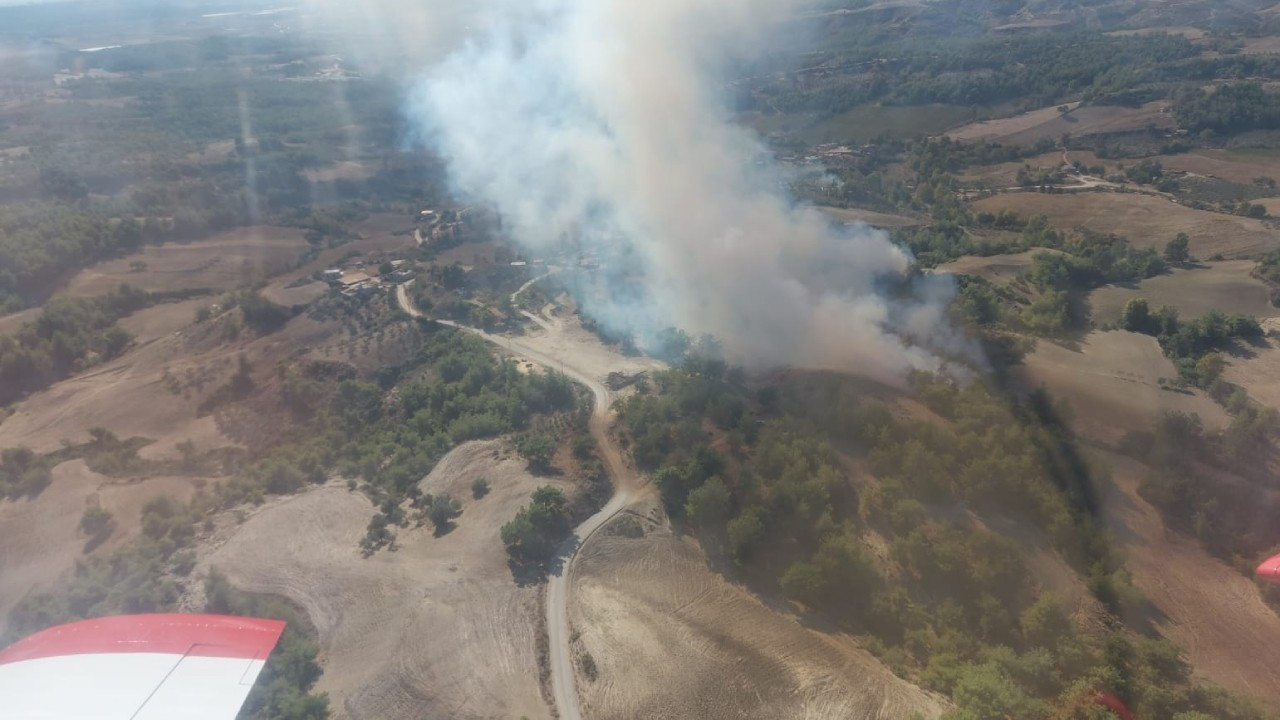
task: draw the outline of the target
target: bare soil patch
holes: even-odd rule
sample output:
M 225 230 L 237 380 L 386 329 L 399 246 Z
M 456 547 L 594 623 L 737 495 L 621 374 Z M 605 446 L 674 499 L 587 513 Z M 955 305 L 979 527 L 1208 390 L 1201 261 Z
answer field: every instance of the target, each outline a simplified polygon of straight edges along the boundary
M 1128 132 L 1144 129 L 1152 125 L 1159 129 L 1169 129 L 1176 125 L 1171 114 L 1163 111 L 1167 106 L 1167 102 L 1155 101 L 1136 108 L 1117 106 L 1083 106 L 1078 103 L 1069 104 L 1070 112 L 1062 114 L 1056 106 L 1044 108 L 1012 117 L 978 122 L 963 126 L 947 133 L 950 138 L 971 141 L 984 139 L 1008 145 L 1033 145 L 1042 139 L 1059 140 L 1065 133 L 1079 137 L 1089 135 Z
M 594 718 L 762 718 L 901 719 L 917 712 L 928 718 L 938 717 L 947 707 L 946 701 L 897 677 L 849 636 L 814 630 L 711 571 L 702 552 L 690 541 L 680 539 L 650 519 L 657 512 L 643 511 L 643 518 L 624 512 L 587 542 L 576 561 L 569 619 L 580 636 L 574 644 L 575 654 L 589 653 L 598 667 L 598 680 L 579 679 L 584 715 Z M 629 538 L 612 532 L 622 522 L 648 527 L 645 537 Z
M 1280 309 L 1270 304 L 1270 287 L 1251 275 L 1256 264 L 1248 259 L 1210 263 L 1189 269 L 1176 268 L 1166 274 L 1144 280 L 1134 286 L 1107 286 L 1093 291 L 1089 296 L 1093 318 L 1098 323 L 1116 323 L 1128 301 L 1134 298 L 1145 298 L 1153 310 L 1166 305 L 1176 308 L 1182 318 L 1198 317 L 1214 309 L 1230 314 L 1238 313 L 1262 318 L 1280 315 Z
M 85 508 L 91 503 L 97 503 L 113 514 L 118 527 L 107 541 L 93 551 L 97 554 L 111 553 L 139 534 L 141 507 L 156 496 L 169 495 L 185 501 L 194 490 L 193 478 L 159 477 L 133 481 L 105 477 L 89 470 L 82 459 L 63 463 L 53 469 L 51 483 L 37 498 L 0 502 L 0 633 L 13 607 L 31 592 L 50 588 L 74 569 L 76 561 L 82 557 L 87 538 L 80 533 L 78 525 Z
M 535 647 L 541 613 L 538 587 L 517 587 L 507 566 L 499 531 L 539 485 L 560 483 L 531 476 L 506 441 L 471 442 L 452 451 L 420 485 L 425 492 L 453 494 L 463 505 L 454 530 L 437 539 L 428 527 L 398 531 L 397 550 L 362 559 L 357 545 L 375 509 L 363 495 L 330 485 L 262 508 L 242 525 L 225 529 L 230 536 L 202 550 L 197 573 L 217 566 L 240 589 L 283 595 L 303 607 L 318 630 L 326 670 L 316 690 L 328 692 L 340 716 L 351 718 L 437 718 L 550 717 L 549 710 L 540 693 Z M 479 476 L 489 479 L 492 491 L 479 501 L 472 498 L 469 484 Z
M 1117 331 L 1091 333 L 1080 342 L 1077 349 L 1042 340 L 1018 370 L 1020 380 L 1028 387 L 1045 386 L 1056 400 L 1066 403 L 1070 408 L 1074 429 L 1083 436 L 1109 443 L 1117 442 L 1130 429 L 1150 429 L 1165 412 L 1197 413 L 1209 429 L 1223 428 L 1230 420 L 1224 410 L 1200 391 L 1176 391 L 1161 389 L 1158 379 L 1177 377 L 1174 365 L 1163 354 L 1155 338 L 1135 333 Z
M 1185 537 L 1166 530 L 1157 511 L 1137 494 L 1137 487 L 1149 469 L 1129 458 L 1107 452 L 1103 459 L 1113 467 L 1113 481 L 1104 489 L 1104 520 L 1126 557 L 1126 565 L 1135 582 L 1158 612 L 1155 622 L 1156 629 L 1181 644 L 1196 674 L 1269 707 L 1280 707 L 1280 675 L 1274 671 L 1280 664 L 1280 618 L 1262 602 L 1253 581 L 1208 555 L 1199 545 Z
M 1162 197 L 1132 193 L 1090 192 L 1067 194 L 1048 194 L 1026 192 L 996 195 L 978 201 L 973 205 L 979 210 L 993 212 L 1010 209 L 1025 217 L 1044 214 L 1056 228 L 1067 230 L 1082 226 L 1102 233 L 1114 233 L 1128 239 L 1134 246 L 1161 249 L 1180 232 L 1186 232 L 1191 238 L 1190 248 L 1193 255 L 1200 258 L 1210 258 L 1219 253 L 1227 259 L 1246 257 L 1276 247 L 1280 242 L 1280 233 L 1257 220 L 1188 208 Z
M 225 232 L 207 239 L 188 243 L 170 243 L 160 246 L 150 246 L 130 256 L 101 263 L 78 273 L 63 292 L 73 296 L 96 296 L 105 294 L 124 283 L 146 291 L 168 291 L 198 288 L 233 289 L 257 277 L 269 277 L 292 265 L 308 247 L 301 230 L 295 228 L 256 226 Z M 132 263 L 145 263 L 136 271 Z

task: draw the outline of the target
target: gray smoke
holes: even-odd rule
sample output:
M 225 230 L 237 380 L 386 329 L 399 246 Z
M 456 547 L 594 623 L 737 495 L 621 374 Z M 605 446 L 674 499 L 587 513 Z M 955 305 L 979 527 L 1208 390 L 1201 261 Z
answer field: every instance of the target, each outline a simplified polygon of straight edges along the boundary
M 456 190 L 499 211 L 508 232 L 534 254 L 549 254 L 569 237 L 590 246 L 615 273 L 621 263 L 642 281 L 585 299 L 584 311 L 606 326 L 645 333 L 670 325 L 720 338 L 729 359 L 757 368 L 788 366 L 856 371 L 887 382 L 899 381 L 908 369 L 938 369 L 936 350 L 959 347 L 944 317 L 952 283 L 944 278 L 916 278 L 909 293 L 901 292 L 911 261 L 881 232 L 864 227 L 838 232 L 817 211 L 788 203 L 764 147 L 751 133 L 731 123 L 724 99 L 725 62 L 746 58 L 796 3 L 784 0 L 491 0 L 489 18 L 499 18 L 428 74 L 416 91 L 411 114 L 447 161 Z

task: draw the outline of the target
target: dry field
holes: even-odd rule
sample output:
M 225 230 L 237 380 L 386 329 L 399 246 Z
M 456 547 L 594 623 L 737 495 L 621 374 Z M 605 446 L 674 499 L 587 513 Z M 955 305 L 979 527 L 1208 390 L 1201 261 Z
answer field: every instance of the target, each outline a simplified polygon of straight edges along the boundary
M 316 690 L 329 693 L 336 718 L 549 718 L 549 709 L 540 694 L 535 646 L 542 611 L 537 587 L 517 587 L 508 569 L 499 531 L 539 485 L 562 483 L 531 476 L 505 440 L 466 443 L 448 454 L 419 487 L 434 494 L 448 492 L 463 503 L 455 529 L 438 539 L 428 527 L 398 531 L 398 549 L 362 559 L 357 545 L 374 510 L 365 496 L 334 484 L 264 506 L 243 524 L 218 531 L 227 536 L 202 549 L 197 574 L 217 566 L 242 590 L 283 595 L 303 607 L 318 630 L 325 672 Z M 469 487 L 476 477 L 487 477 L 493 490 L 483 499 L 473 500 Z
M 1274 340 L 1268 340 L 1269 346 L 1264 348 L 1248 348 L 1246 354 L 1228 358 L 1228 364 L 1224 374 L 1225 379 L 1245 387 L 1251 398 L 1267 407 L 1280 409 L 1280 348 Z M 1263 322 L 1264 328 L 1269 331 L 1280 330 L 1280 321 L 1273 320 Z
M 1201 392 L 1162 390 L 1158 384 L 1159 377 L 1176 378 L 1175 366 L 1163 354 L 1155 338 L 1133 332 L 1093 332 L 1081 342 L 1078 350 L 1042 340 L 1017 371 L 1026 387 L 1044 386 L 1055 399 L 1069 405 L 1073 428 L 1082 436 L 1108 443 L 1116 442 L 1129 430 L 1151 428 L 1165 412 L 1197 413 L 1208 429 L 1224 428 L 1230 420 L 1222 408 Z
M 1103 502 L 1105 522 L 1123 553 L 1134 581 L 1157 611 L 1156 628 L 1186 649 L 1187 658 L 1197 674 L 1270 708 L 1280 707 L 1280 617 L 1262 602 L 1253 581 L 1205 553 L 1195 542 L 1165 529 L 1158 512 L 1137 494 L 1137 486 L 1148 471 L 1147 467 L 1121 455 L 1106 453 L 1103 459 L 1113 468 L 1113 482 L 1106 487 Z
M 301 229 L 258 226 L 228 231 L 201 241 L 149 246 L 132 255 L 98 264 L 75 275 L 63 292 L 73 296 L 100 296 L 124 283 L 146 291 L 168 291 L 197 288 L 234 289 L 253 277 L 270 276 L 293 264 L 307 248 Z M 133 272 L 131 264 L 139 261 L 145 263 L 145 269 Z
M 1017 186 L 1017 177 L 1019 170 L 1029 165 L 1033 171 L 1042 169 L 1055 170 L 1061 168 L 1064 162 L 1062 151 L 1054 151 L 1019 161 L 967 168 L 959 176 L 960 181 L 967 187 L 1002 189 Z M 1071 156 L 1073 160 L 1084 162 L 1082 157 Z
M 644 718 L 795 718 L 843 720 L 885 719 L 904 720 L 914 712 L 936 719 L 946 708 L 946 701 L 898 678 L 848 636 L 811 629 L 781 609 L 769 607 L 745 589 L 730 583 L 708 567 L 705 557 L 693 543 L 675 537 L 662 526 L 649 520 L 657 511 L 643 510 L 644 520 L 625 513 L 590 539 L 576 560 L 569 618 L 580 638 L 574 644 L 574 653 L 590 652 L 600 671 L 596 681 L 578 677 L 584 715 L 600 720 Z M 619 522 L 643 524 L 647 529 L 645 537 L 633 539 L 609 533 Z
M 313 281 L 298 285 L 297 281 L 305 277 L 300 278 L 294 274 L 287 278 L 281 278 L 271 282 L 261 290 L 262 296 L 271 301 L 285 306 L 308 305 L 326 294 L 330 287 L 325 282 Z
M 921 219 L 895 214 L 891 214 L 858 208 L 839 208 L 822 206 L 818 209 L 833 220 L 843 223 L 864 223 L 878 228 L 887 229 L 918 226 L 925 223 Z
M 222 140 L 209 143 L 200 151 L 188 154 L 186 158 L 190 161 L 198 163 L 216 163 L 225 161 L 235 150 L 235 141 L 231 140 Z
M 1205 260 L 1219 253 L 1227 258 L 1239 258 L 1253 255 L 1280 245 L 1280 233 L 1253 219 L 1188 208 L 1161 197 L 1132 193 L 1090 192 L 1056 195 L 1027 192 L 996 195 L 973 203 L 977 210 L 993 212 L 1010 209 L 1025 217 L 1044 214 L 1057 229 L 1068 230 L 1082 226 L 1099 232 L 1116 234 L 1127 238 L 1134 246 L 1161 249 L 1180 232 L 1186 232 L 1191 238 L 1190 250 L 1194 256 Z
M 374 176 L 377 172 L 376 167 L 364 163 L 353 161 L 340 161 L 321 167 L 304 170 L 301 174 L 308 182 L 317 183 L 332 183 L 340 180 L 353 181 L 362 181 Z
M 1119 36 L 1142 35 L 1160 34 L 1161 33 L 1185 37 L 1191 40 L 1199 40 L 1206 36 L 1206 32 L 1200 28 L 1190 27 L 1159 26 L 1146 28 L 1135 30 L 1126 30 L 1114 31 L 1107 33 L 1108 35 Z
M 195 401 L 170 392 L 164 385 L 163 374 L 166 368 L 180 376 L 184 371 L 210 365 L 221 368 L 216 381 L 209 384 L 209 391 L 234 369 L 235 350 L 228 350 L 216 355 L 193 357 L 181 338 L 171 336 L 142 347 L 85 374 L 65 380 L 31 396 L 17 405 L 15 412 L 0 424 L 0 447 L 27 446 L 41 453 L 58 449 L 63 441 L 86 442 L 90 428 L 105 427 L 123 438 L 141 436 L 160 441 L 142 450 L 144 457 L 171 450 L 175 444 L 189 438 L 204 450 L 236 444 L 223 436 L 212 416 L 196 418 Z
M 1064 163 L 1064 152 L 1056 150 L 1019 161 L 967 168 L 958 178 L 968 187 L 999 189 L 1017 187 L 1017 176 L 1020 169 L 1029 164 L 1033 170 L 1045 169 L 1058 170 Z M 1116 161 L 1099 159 L 1092 151 L 1081 151 L 1073 150 L 1066 153 L 1065 159 L 1089 167 L 1101 165 L 1106 169 L 1105 175 L 1116 171 Z
M 1024 275 L 1031 266 L 1033 256 L 1040 252 L 1054 252 L 1049 250 L 1038 249 L 1019 253 L 988 256 L 966 256 L 939 266 L 935 269 L 939 272 L 977 276 L 996 284 L 1005 285 Z
M 41 311 L 39 308 L 31 308 L 7 315 L 0 316 L 0 336 L 17 332 L 25 323 L 33 321 L 40 315 Z
M 157 441 L 140 451 L 147 458 L 178 457 L 174 445 L 190 438 L 200 450 L 238 445 L 221 431 L 215 415 L 197 417 L 196 405 L 232 374 L 238 357 L 242 352 L 259 374 L 269 374 L 276 364 L 302 351 L 326 347 L 341 351 L 340 322 L 317 322 L 301 315 L 280 331 L 261 338 L 242 337 L 240 341 L 228 344 L 221 337 L 218 320 L 192 326 L 194 310 L 201 300 L 155 306 L 123 320 L 122 325 L 138 334 L 138 345 L 126 354 L 32 395 L 15 406 L 15 412 L 0 423 L 0 448 L 24 445 L 42 453 L 59 448 L 64 439 L 83 443 L 92 427 L 106 427 L 122 438 L 141 436 Z
M 1032 145 L 1043 139 L 1058 140 L 1066 133 L 1079 137 L 1090 135 L 1136 131 L 1153 125 L 1163 130 L 1174 126 L 1172 115 L 1161 110 L 1168 104 L 1158 101 L 1145 104 L 1139 108 L 1129 108 L 1118 106 L 1082 106 L 1078 103 L 1069 104 L 1071 112 L 1063 114 L 1056 107 L 1048 107 L 1012 117 L 972 123 L 948 132 L 948 136 L 954 139 L 972 141 L 982 139 L 1007 145 Z
M 1271 36 L 1271 37 L 1254 38 L 1246 39 L 1243 46 L 1242 52 L 1246 54 L 1275 54 L 1280 53 L 1280 37 Z
M 1155 157 L 1167 171 L 1180 171 L 1203 176 L 1214 176 L 1232 182 L 1249 185 L 1256 178 L 1267 176 L 1280 180 L 1280 153 L 1274 150 L 1257 149 L 1243 150 L 1204 150 L 1181 154 Z
M 1089 297 L 1094 321 L 1101 323 L 1109 323 L 1118 320 L 1126 303 L 1133 298 L 1145 298 L 1153 309 L 1166 305 L 1176 308 L 1182 318 L 1198 317 L 1214 309 L 1230 314 L 1239 313 L 1261 318 L 1280 315 L 1280 309 L 1271 304 L 1269 287 L 1251 275 L 1255 267 L 1254 261 L 1239 260 L 1209 263 L 1192 269 L 1174 269 L 1167 274 L 1144 280 L 1135 287 L 1110 285 L 1093 291 Z
M 134 336 L 135 343 L 143 345 L 181 331 L 191 325 L 199 308 L 212 306 L 218 302 L 217 297 L 207 296 L 179 302 L 161 304 L 141 310 L 121 319 L 117 324 Z
M 138 534 L 142 505 L 158 495 L 169 495 L 185 501 L 194 489 L 193 478 L 156 477 L 138 481 L 109 478 L 90 471 L 82 459 L 63 463 L 54 468 L 50 485 L 36 498 L 0 503 L 0 529 L 4 530 L 0 544 L 0 633 L 4 629 L 10 610 L 30 592 L 52 587 L 74 568 L 83 551 L 87 538 L 79 532 L 78 523 L 86 506 L 95 501 L 114 515 L 118 527 L 111 537 L 93 552 L 102 555 L 119 548 Z

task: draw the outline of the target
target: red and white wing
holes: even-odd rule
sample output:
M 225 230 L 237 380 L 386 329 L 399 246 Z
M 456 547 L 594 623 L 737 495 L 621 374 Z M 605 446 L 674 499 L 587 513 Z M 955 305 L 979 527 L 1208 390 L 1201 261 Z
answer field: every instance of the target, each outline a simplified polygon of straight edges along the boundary
M 167 614 L 108 617 L 76 622 L 43 630 L 0 651 L 0 716 L 7 720 L 234 720 L 285 626 L 283 621 L 210 615 Z

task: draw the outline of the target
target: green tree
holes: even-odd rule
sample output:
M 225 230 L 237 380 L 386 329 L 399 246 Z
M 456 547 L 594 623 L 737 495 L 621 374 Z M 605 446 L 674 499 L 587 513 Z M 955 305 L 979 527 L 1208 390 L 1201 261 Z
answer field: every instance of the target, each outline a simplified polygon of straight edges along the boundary
M 764 537 L 765 529 L 763 518 L 763 512 L 759 507 L 753 506 L 747 508 L 728 523 L 727 530 L 729 546 L 734 558 L 741 562 L 745 562 Z
M 1052 649 L 1057 647 L 1060 641 L 1073 635 L 1074 631 L 1070 618 L 1058 597 L 1052 593 L 1045 593 L 1022 612 L 1019 624 L 1024 638 L 1028 644 Z
M 434 497 L 430 507 L 429 516 L 437 534 L 442 534 L 450 528 L 453 519 L 459 516 L 461 512 L 460 503 L 450 495 L 445 494 Z
M 520 440 L 517 446 L 518 451 L 529 463 L 532 468 L 538 471 L 545 471 L 550 469 L 550 464 L 555 452 L 555 445 L 553 439 L 545 433 L 531 433 Z
M 1133 332 L 1151 334 L 1155 327 L 1155 323 L 1148 304 L 1144 298 L 1133 298 L 1126 303 L 1119 324 L 1123 329 Z
M 1189 236 L 1184 232 L 1179 232 L 1175 238 L 1167 243 L 1164 252 L 1164 257 L 1169 263 L 1178 264 L 1185 263 L 1190 259 L 1189 246 Z
M 731 511 L 731 496 L 728 489 L 719 477 L 712 477 L 690 493 L 685 506 L 685 513 L 696 525 L 706 528 L 718 527 L 724 523 Z
M 1214 352 L 1210 352 L 1202 356 L 1196 363 L 1196 370 L 1200 383 L 1201 387 L 1207 387 L 1220 377 L 1226 366 L 1226 364 L 1221 354 Z
M 489 493 L 490 489 L 490 485 L 488 480 L 484 478 L 478 478 L 472 482 L 471 488 L 474 499 L 481 499 Z
M 91 541 L 99 544 L 107 539 L 115 529 L 116 523 L 111 513 L 98 505 L 90 505 L 84 512 L 79 524 L 81 531 L 90 537 Z
M 522 507 L 515 517 L 501 528 L 500 536 L 512 560 L 522 564 L 541 564 L 549 561 L 558 544 L 570 531 L 567 500 L 561 491 L 551 486 L 543 486 L 534 491 L 530 504 Z
M 961 670 L 952 694 L 958 709 L 944 716 L 945 720 L 998 720 L 1041 717 L 1046 713 L 1046 705 L 1027 694 L 1018 684 L 996 665 L 988 663 L 981 665 L 971 665 Z

